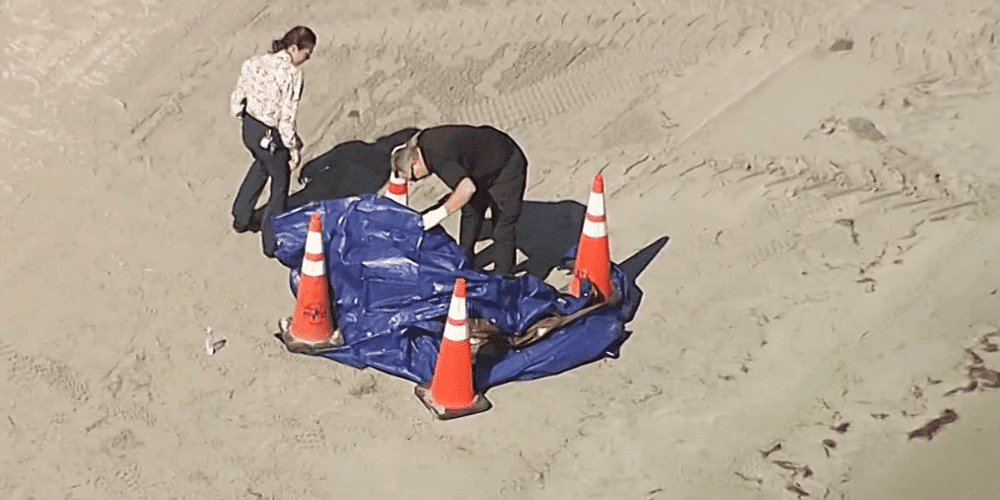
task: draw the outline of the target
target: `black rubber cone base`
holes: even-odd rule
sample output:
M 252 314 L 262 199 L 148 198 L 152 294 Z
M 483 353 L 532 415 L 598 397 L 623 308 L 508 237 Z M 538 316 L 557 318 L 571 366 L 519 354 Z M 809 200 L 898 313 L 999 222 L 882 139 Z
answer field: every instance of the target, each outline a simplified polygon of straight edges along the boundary
M 286 346 L 287 350 L 293 353 L 312 355 L 316 355 L 325 350 L 343 345 L 344 341 L 342 334 L 338 329 L 333 334 L 329 340 L 318 342 L 308 342 L 294 337 L 289 331 L 290 317 L 279 321 L 279 333 L 275 335 Z
M 490 409 L 492 405 L 484 395 L 477 394 L 471 405 L 465 408 L 459 409 L 448 409 L 433 401 L 429 388 L 427 384 L 416 385 L 414 390 L 415 394 L 426 407 L 440 420 L 448 420 L 480 413 L 484 412 Z

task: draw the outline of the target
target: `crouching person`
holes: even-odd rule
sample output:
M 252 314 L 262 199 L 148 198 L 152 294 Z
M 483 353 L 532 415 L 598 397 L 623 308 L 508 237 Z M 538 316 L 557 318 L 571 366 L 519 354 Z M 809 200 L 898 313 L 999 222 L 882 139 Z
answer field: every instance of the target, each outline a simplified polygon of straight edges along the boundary
M 432 228 L 454 212 L 461 210 L 459 243 L 470 259 L 474 259 L 474 247 L 488 207 L 491 211 L 493 226 L 492 230 L 494 266 L 494 274 L 510 276 L 514 267 L 516 246 L 515 227 L 519 219 L 526 185 L 527 161 L 522 150 L 509 135 L 490 126 L 443 125 L 420 130 L 403 145 L 397 147 L 391 154 L 392 167 L 397 176 L 412 181 L 418 181 L 434 174 L 452 190 L 442 205 L 423 216 L 425 230 Z

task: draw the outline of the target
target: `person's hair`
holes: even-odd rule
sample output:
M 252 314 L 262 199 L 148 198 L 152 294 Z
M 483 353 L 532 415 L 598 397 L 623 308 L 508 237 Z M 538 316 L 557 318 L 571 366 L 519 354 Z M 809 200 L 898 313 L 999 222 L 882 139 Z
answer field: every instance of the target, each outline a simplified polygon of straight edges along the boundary
M 280 39 L 273 40 L 272 45 L 272 53 L 276 53 L 295 45 L 299 50 L 312 49 L 315 47 L 317 40 L 315 33 L 310 28 L 303 26 L 296 26 L 290 30 Z
M 411 165 L 418 159 L 419 155 L 417 143 L 419 136 L 419 132 L 417 132 L 405 143 L 394 148 L 391 154 L 391 160 L 392 168 L 398 178 L 410 179 L 412 175 Z

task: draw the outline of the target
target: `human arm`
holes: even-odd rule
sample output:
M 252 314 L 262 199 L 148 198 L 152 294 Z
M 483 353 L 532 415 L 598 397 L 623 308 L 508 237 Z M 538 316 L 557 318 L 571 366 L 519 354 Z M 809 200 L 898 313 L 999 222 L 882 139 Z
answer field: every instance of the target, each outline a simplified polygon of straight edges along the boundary
M 277 127 L 283 144 L 290 150 L 290 169 L 294 170 L 299 165 L 302 142 L 297 133 L 296 126 L 297 110 L 303 86 L 302 73 L 296 70 L 282 93 L 282 98 L 280 104 L 280 115 Z
M 429 229 L 437 225 L 449 215 L 457 211 L 467 204 L 475 193 L 477 188 L 470 177 L 462 178 L 442 205 L 423 216 L 423 224 L 425 229 Z
M 245 62 L 241 68 L 241 74 L 231 95 L 230 110 L 231 116 L 239 119 L 245 110 L 247 78 L 247 68 L 248 62 Z

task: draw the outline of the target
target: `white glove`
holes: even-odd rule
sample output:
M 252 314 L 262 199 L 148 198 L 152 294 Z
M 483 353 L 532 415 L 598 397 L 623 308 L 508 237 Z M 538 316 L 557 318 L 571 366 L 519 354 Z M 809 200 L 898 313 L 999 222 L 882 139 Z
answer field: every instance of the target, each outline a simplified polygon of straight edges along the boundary
M 446 208 L 443 205 L 423 215 L 423 225 L 425 230 L 428 230 L 436 226 L 449 215 Z

